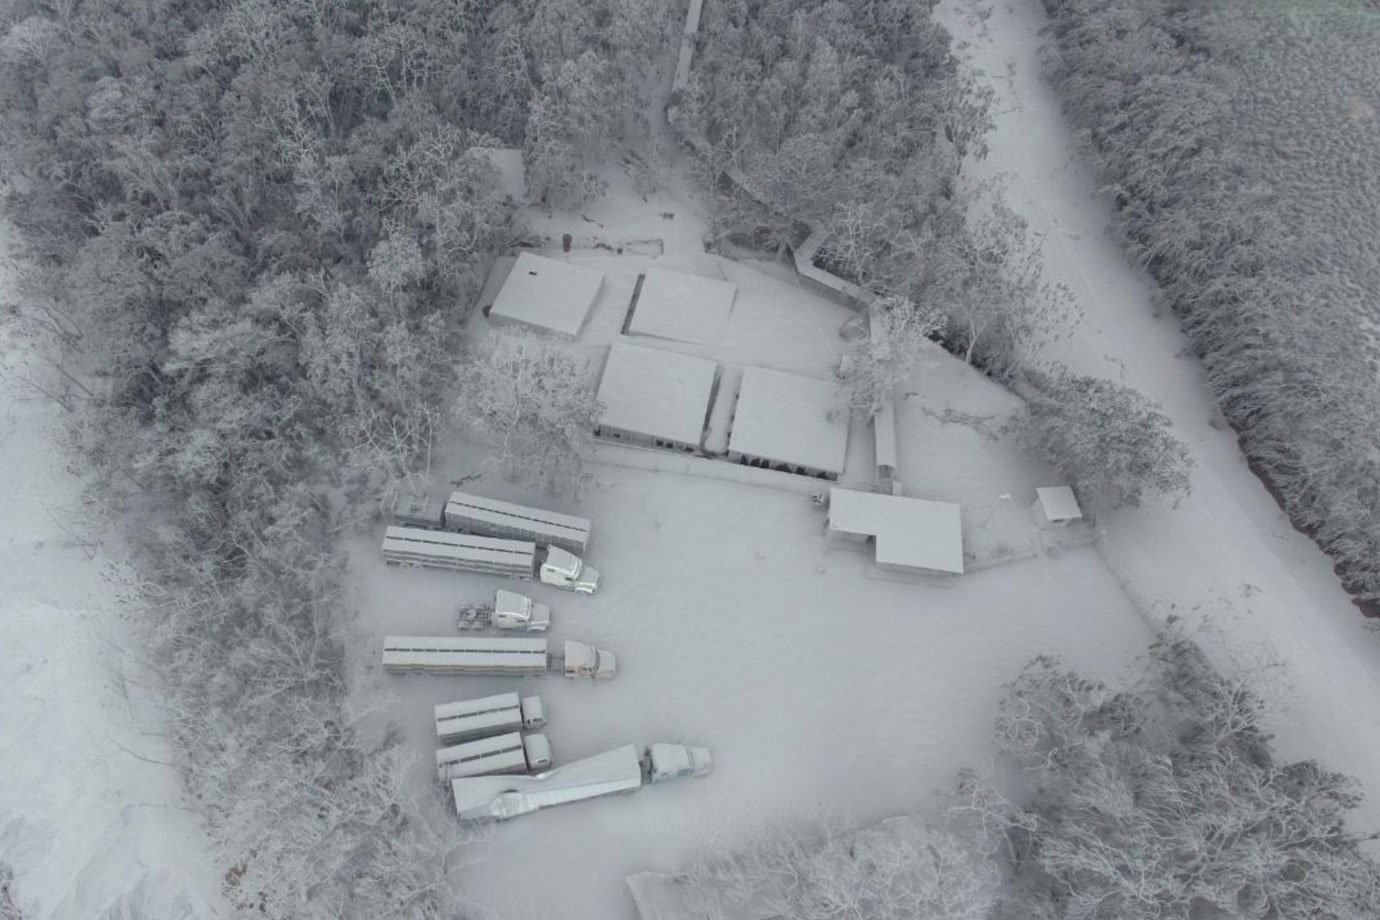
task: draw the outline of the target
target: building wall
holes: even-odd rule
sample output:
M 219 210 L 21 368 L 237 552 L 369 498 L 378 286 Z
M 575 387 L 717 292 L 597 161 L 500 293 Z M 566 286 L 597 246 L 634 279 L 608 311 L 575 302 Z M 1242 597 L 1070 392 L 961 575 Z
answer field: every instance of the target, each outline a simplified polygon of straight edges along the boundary
M 837 481 L 840 474 L 797 464 L 793 464 L 745 454 L 730 450 L 727 456 L 730 461 L 745 465 L 801 475 L 832 481 Z
M 697 453 L 700 445 L 694 445 L 606 425 L 601 425 L 595 429 L 595 436 L 617 443 L 621 443 L 650 448 L 671 450 L 688 453 Z

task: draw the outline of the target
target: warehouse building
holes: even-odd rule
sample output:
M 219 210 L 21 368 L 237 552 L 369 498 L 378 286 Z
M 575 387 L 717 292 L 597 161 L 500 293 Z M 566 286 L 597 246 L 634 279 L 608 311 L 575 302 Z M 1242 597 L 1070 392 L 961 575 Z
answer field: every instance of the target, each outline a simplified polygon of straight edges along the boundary
M 604 276 L 602 272 L 526 252 L 519 255 L 488 314 L 489 320 L 496 325 L 517 324 L 574 338 L 578 335 L 601 290 Z
M 743 374 L 729 440 L 728 458 L 733 462 L 836 481 L 843 472 L 847 450 L 849 415 L 840 387 L 833 382 L 757 367 L 747 367 Z
M 631 334 L 649 336 L 688 343 L 713 344 L 719 342 L 728 326 L 736 295 L 736 285 L 730 282 L 652 266 L 642 277 L 627 330 Z
M 613 344 L 604 368 L 597 396 L 601 409 L 596 435 L 625 443 L 693 452 L 700 450 L 717 378 L 717 364 L 709 359 L 644 347 L 620 340 Z
M 960 505 L 885 494 L 831 488 L 829 492 L 828 516 L 826 530 L 830 540 L 875 544 L 875 561 L 879 567 L 903 572 L 963 574 L 964 562 Z

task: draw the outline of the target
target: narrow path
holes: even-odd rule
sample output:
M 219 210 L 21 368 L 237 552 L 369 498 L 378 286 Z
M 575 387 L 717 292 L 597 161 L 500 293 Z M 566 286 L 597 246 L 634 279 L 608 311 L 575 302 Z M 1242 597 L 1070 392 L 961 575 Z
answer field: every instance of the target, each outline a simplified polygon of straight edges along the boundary
M 1084 315 L 1067 337 L 1049 347 L 1046 356 L 1079 372 L 1121 380 L 1159 402 L 1196 458 L 1192 495 L 1176 508 L 1158 506 L 1103 515 L 1104 556 L 1148 616 L 1184 615 L 1216 654 L 1248 662 L 1265 655 L 1285 660 L 1289 676 L 1276 736 L 1285 756 L 1311 756 L 1360 778 L 1372 796 L 1357 816 L 1369 829 L 1380 829 L 1380 734 L 1370 713 L 1380 697 L 1380 637 L 1370 633 L 1331 570 L 1330 562 L 1309 539 L 1293 530 L 1275 502 L 1248 469 L 1232 433 L 1209 426 L 1215 412 L 1202 373 L 1173 317 L 1156 309 L 1156 289 L 1109 231 L 1114 215 L 1075 144 L 1055 90 L 1042 77 L 1040 49 L 1045 16 L 1038 0 L 942 0 L 937 16 L 954 34 L 963 56 L 997 95 L 991 153 L 970 178 L 1006 176 L 1010 202 L 1038 234 L 1049 230 L 1045 245 L 1047 276 L 1072 288 Z

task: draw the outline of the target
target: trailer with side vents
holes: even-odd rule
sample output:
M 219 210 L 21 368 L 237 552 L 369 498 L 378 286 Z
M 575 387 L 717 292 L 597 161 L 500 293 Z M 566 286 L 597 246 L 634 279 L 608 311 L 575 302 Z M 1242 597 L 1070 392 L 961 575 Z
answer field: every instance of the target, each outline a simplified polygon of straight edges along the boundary
M 388 636 L 384 639 L 382 665 L 388 672 L 443 675 L 540 676 L 551 670 L 572 678 L 610 679 L 616 674 L 616 657 L 606 650 L 577 641 L 565 641 L 561 653 L 550 652 L 547 639 L 474 636 L 421 637 L 415 636 Z

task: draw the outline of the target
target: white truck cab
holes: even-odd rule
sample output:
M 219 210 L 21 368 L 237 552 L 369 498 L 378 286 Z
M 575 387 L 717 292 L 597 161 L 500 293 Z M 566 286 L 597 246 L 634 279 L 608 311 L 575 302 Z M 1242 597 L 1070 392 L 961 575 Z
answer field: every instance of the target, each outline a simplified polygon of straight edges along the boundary
M 684 778 L 706 776 L 712 771 L 712 759 L 707 748 L 671 743 L 654 743 L 646 747 L 641 763 L 647 780 L 653 784 Z
M 609 651 L 576 641 L 566 641 L 564 645 L 564 672 L 566 677 L 585 677 L 601 680 L 613 678 L 616 672 L 616 657 Z
M 520 593 L 500 589 L 496 591 L 492 620 L 492 626 L 499 629 L 512 629 L 530 631 L 544 631 L 549 628 L 551 611 L 548 605 L 539 603 Z
M 551 546 L 546 551 L 545 557 L 541 562 L 539 574 L 542 583 L 571 590 L 583 594 L 594 594 L 599 587 L 600 574 L 597 569 L 584 563 L 579 557 L 559 547 Z

